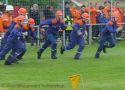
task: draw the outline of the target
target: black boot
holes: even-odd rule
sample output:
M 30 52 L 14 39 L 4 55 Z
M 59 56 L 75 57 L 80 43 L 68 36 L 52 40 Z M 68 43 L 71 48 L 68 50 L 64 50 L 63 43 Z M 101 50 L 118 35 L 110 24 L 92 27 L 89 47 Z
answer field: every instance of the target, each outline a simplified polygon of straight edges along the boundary
M 79 60 L 80 58 L 80 54 L 78 53 L 77 52 L 74 58 L 75 60 Z
M 56 59 L 58 58 L 54 55 L 51 55 L 51 59 Z
M 24 51 L 18 56 L 17 57 L 18 60 L 22 60 L 24 55 L 26 51 L 27 50 Z
M 79 60 L 79 57 L 74 57 L 75 60 Z
M 37 53 L 37 59 L 41 59 L 41 55 L 44 50 L 45 49 L 40 49 Z
M 37 54 L 37 59 L 40 59 L 41 57 L 41 52 L 38 51 Z
M 0 59 L 1 60 L 5 60 L 5 56 L 1 56 Z
M 10 65 L 15 62 L 17 62 L 16 55 L 14 55 L 10 54 L 5 62 L 5 65 Z
M 4 61 L 6 62 L 3 64 L 7 65 L 11 65 L 12 63 L 8 61 Z
M 60 49 L 60 54 L 63 54 L 64 52 L 64 50 L 62 46 Z
M 96 52 L 95 59 L 98 59 L 100 55 L 101 54 L 97 53 Z
M 106 53 L 106 46 L 104 46 L 103 49 L 103 53 Z
M 51 52 L 52 54 L 51 55 L 51 59 L 57 59 L 56 55 L 57 51 L 55 50 Z

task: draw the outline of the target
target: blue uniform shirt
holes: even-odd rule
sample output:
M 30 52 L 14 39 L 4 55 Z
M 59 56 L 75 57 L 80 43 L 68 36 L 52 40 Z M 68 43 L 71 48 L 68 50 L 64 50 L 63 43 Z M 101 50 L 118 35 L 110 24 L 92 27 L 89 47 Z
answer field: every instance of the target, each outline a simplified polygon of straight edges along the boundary
M 12 42 L 20 39 L 23 38 L 22 31 L 23 29 L 20 27 L 14 27 L 14 28 L 10 34 L 7 39 L 8 40 L 6 41 L 11 43 Z
M 84 21 L 82 25 L 79 25 L 79 23 L 76 23 L 72 25 L 73 30 L 71 31 L 74 32 L 76 35 L 78 30 L 79 31 L 83 34 L 82 35 L 84 34 L 84 30 L 86 29 L 86 23 Z
M 41 27 L 45 25 L 49 26 L 48 27 L 46 31 L 47 32 L 55 34 L 59 31 L 59 28 L 63 28 L 64 27 L 64 23 L 57 20 L 54 24 L 52 21 L 52 19 L 48 19 L 50 20 L 41 21 L 40 26 Z
M 111 25 L 107 24 L 106 25 L 104 28 L 103 30 L 102 28 L 101 34 L 104 35 L 110 35 L 111 33 L 115 33 L 116 31 L 116 24 Z

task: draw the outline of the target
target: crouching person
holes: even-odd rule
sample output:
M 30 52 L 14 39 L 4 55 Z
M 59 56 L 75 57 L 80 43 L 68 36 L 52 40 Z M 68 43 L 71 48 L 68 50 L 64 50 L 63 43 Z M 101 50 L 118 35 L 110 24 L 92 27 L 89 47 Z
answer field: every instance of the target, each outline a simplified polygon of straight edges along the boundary
M 25 45 L 22 32 L 23 31 L 23 27 L 22 27 L 24 23 L 24 19 L 25 17 L 21 15 L 17 17 L 18 19 L 18 24 L 16 24 L 14 28 L 10 34 L 7 39 L 7 43 L 4 48 L 6 48 L 5 51 L 5 53 L 7 49 L 8 50 L 7 48 L 11 48 L 12 50 L 10 54 L 5 62 L 5 65 L 10 65 L 17 60 L 17 57 L 25 51 Z

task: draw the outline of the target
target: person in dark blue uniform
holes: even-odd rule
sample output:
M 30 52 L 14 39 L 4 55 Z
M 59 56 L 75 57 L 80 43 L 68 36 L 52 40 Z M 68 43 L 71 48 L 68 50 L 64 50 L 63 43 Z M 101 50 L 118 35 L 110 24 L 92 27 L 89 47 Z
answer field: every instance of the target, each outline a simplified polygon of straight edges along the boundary
M 101 30 L 101 34 L 100 39 L 99 46 L 96 52 L 95 57 L 95 58 L 99 58 L 100 56 L 101 51 L 104 50 L 105 52 L 105 48 L 111 48 L 115 46 L 115 39 L 113 37 L 113 33 L 117 32 L 116 31 L 116 22 L 114 22 L 110 20 L 109 20 L 105 27 Z M 108 42 L 108 44 L 105 44 L 105 42 Z
M 22 28 L 23 22 L 25 17 L 22 15 L 21 15 L 17 17 L 18 19 L 18 24 L 15 25 L 14 28 L 10 34 L 7 39 L 7 42 L 3 50 L 3 52 L 6 52 L 6 49 L 8 52 L 8 49 L 12 49 L 11 53 L 10 54 L 5 62 L 5 65 L 10 65 L 16 60 L 17 56 L 21 54 L 24 50 L 25 48 L 25 44 L 24 43 L 22 31 L 24 29 Z
M 60 53 L 63 54 L 65 50 L 69 50 L 74 48 L 76 45 L 77 43 L 79 46 L 79 47 L 76 54 L 75 53 L 74 59 L 79 59 L 84 48 L 84 37 L 83 37 L 85 29 L 86 29 L 86 20 L 88 20 L 89 16 L 87 13 L 83 13 L 81 19 L 80 19 L 75 23 L 72 25 L 73 30 L 72 31 L 70 35 L 70 41 L 68 45 L 65 45 L 61 47 L 61 49 Z
M 57 53 L 56 47 L 57 48 L 56 38 L 57 34 L 59 31 L 59 29 L 62 29 L 63 30 L 65 26 L 64 27 L 64 23 L 62 17 L 63 14 L 62 11 L 58 10 L 57 12 L 56 10 L 56 18 L 52 19 L 50 19 L 43 21 L 40 23 L 40 27 L 45 26 L 43 25 L 48 25 L 48 27 L 45 32 L 46 36 L 46 39 L 42 47 L 42 48 L 39 49 L 37 53 L 37 58 L 40 59 L 41 57 L 41 55 L 46 48 L 50 45 L 51 45 L 51 58 L 53 59 L 57 59 L 56 53 Z

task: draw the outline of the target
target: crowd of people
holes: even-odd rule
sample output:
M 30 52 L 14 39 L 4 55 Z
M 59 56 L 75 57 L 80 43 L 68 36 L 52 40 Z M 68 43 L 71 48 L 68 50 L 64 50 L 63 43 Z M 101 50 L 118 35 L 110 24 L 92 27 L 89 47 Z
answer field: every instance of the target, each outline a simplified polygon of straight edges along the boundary
M 86 12 L 87 13 L 89 14 L 90 11 L 90 20 L 89 24 L 90 24 L 94 25 L 92 27 L 92 29 L 94 36 L 98 36 L 100 31 L 100 27 L 103 27 L 101 26 L 109 20 L 107 19 L 113 18 L 111 17 L 115 17 L 116 18 L 117 26 L 117 32 L 120 32 L 125 29 L 125 25 L 121 23 L 124 23 L 125 21 L 125 9 L 120 7 L 120 3 L 119 2 L 115 2 L 111 3 L 110 0 L 106 0 L 103 5 L 99 5 L 99 3 L 97 2 L 90 2 L 90 7 L 89 7 L 85 5 L 84 4 L 80 6 L 76 5 L 74 6 L 73 2 L 66 2 L 65 5 L 65 15 L 67 16 L 71 16 L 72 19 L 73 17 L 73 22 L 79 18 L 80 18 L 81 14 Z M 100 24 L 101 25 L 96 25 L 96 24 Z M 70 0 L 72 1 L 74 0 Z
M 77 51 L 74 57 L 74 59 L 79 60 L 82 53 L 84 49 L 85 43 L 84 39 L 86 38 L 84 36 L 86 32 L 87 34 L 87 24 L 104 24 L 99 26 L 94 26 L 93 25 L 92 30 L 98 29 L 99 31 L 99 46 L 97 49 L 95 56 L 96 59 L 100 57 L 100 54 L 102 50 L 105 54 L 106 52 L 106 48 L 111 48 L 115 46 L 115 35 L 121 30 L 123 30 L 124 26 L 125 25 L 121 24 L 124 20 L 124 16 L 122 11 L 118 6 L 118 2 L 114 2 L 113 4 L 113 8 L 111 10 L 111 3 L 110 1 L 106 1 L 105 3 L 104 1 L 104 6 L 98 6 L 96 2 L 95 6 L 91 1 L 90 6 L 90 17 L 89 14 L 89 7 L 85 5 L 78 6 L 74 6 L 72 2 L 65 2 L 65 12 L 63 15 L 63 10 L 57 10 L 54 15 L 52 11 L 53 7 L 49 6 L 48 5 L 47 10 L 44 10 L 45 20 L 36 19 L 40 17 L 37 4 L 33 4 L 30 9 L 29 14 L 29 19 L 27 14 L 28 12 L 26 8 L 19 8 L 18 10 L 18 14 L 16 17 L 12 17 L 13 15 L 14 7 L 11 5 L 7 5 L 1 10 L 0 15 L 0 32 L 1 36 L 0 55 L 0 60 L 6 59 L 5 58 L 6 54 L 9 53 L 9 55 L 5 61 L 5 65 L 10 65 L 14 63 L 17 63 L 22 58 L 26 51 L 24 36 L 31 36 L 31 37 L 39 39 L 36 35 L 34 26 L 36 23 L 40 26 L 40 31 L 45 34 L 46 39 L 45 37 L 44 43 L 41 48 L 37 51 L 37 59 L 41 59 L 41 56 L 44 51 L 47 47 L 51 45 L 51 58 L 53 59 L 57 59 L 57 37 L 58 33 L 62 33 L 64 31 L 69 34 L 68 37 L 68 44 L 64 45 L 64 43 L 61 47 L 60 52 L 62 55 L 66 50 L 70 50 L 74 48 L 77 44 L 79 46 Z M 62 16 L 64 15 L 65 13 L 65 17 Z

